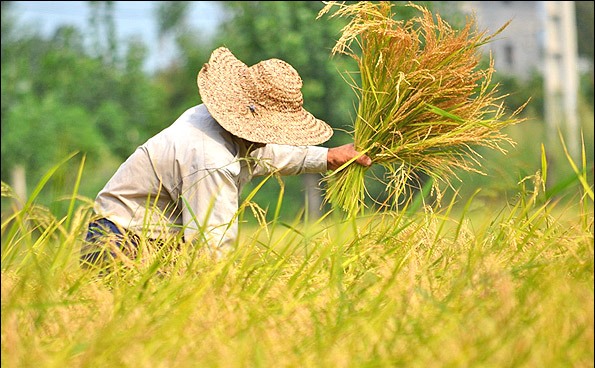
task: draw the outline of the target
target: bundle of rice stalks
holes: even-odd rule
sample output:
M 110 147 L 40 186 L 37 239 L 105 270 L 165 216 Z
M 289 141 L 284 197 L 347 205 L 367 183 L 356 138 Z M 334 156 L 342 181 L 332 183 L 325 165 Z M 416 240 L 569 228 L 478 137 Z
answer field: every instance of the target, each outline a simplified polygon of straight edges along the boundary
M 335 7 L 339 9 L 330 17 L 351 17 L 331 54 L 342 53 L 355 59 L 359 67 L 359 87 L 352 76 L 350 83 L 358 96 L 359 103 L 352 133 L 356 149 L 370 156 L 375 164 L 384 166 L 386 175 L 383 179 L 389 201 L 395 201 L 404 193 L 408 183 L 423 173 L 433 180 L 435 190 L 440 194 L 440 183 L 449 185 L 459 169 L 480 173 L 481 162 L 477 147 L 488 147 L 506 153 L 502 143 L 515 144 L 510 138 L 501 132 L 503 128 L 525 120 L 517 117 L 524 106 L 506 117 L 502 99 L 506 96 L 498 96 L 497 84 L 492 84 L 493 60 L 483 70 L 480 65 L 482 54 L 480 47 L 490 41 L 506 27 L 507 23 L 492 35 L 476 31 L 474 18 L 468 18 L 466 25 L 460 30 L 454 29 L 438 15 L 434 17 L 428 9 L 412 3 L 405 4 L 421 14 L 407 21 L 394 20 L 393 5 L 389 2 L 360 2 L 351 4 L 328 2 L 318 15 L 318 19 Z M 357 165 L 344 165 L 326 178 L 327 188 L 325 200 L 351 214 L 356 214 L 365 208 L 367 168 Z

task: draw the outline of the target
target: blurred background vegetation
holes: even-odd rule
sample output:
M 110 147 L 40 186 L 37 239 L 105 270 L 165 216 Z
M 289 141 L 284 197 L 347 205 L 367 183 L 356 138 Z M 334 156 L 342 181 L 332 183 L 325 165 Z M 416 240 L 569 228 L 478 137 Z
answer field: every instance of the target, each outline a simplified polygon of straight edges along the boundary
M 12 2 L 2 1 L 2 10 L 1 171 L 2 181 L 11 184 L 24 200 L 27 194 L 52 167 L 74 152 L 79 153 L 61 167 L 39 199 L 53 211 L 64 211 L 66 204 L 60 198 L 72 191 L 79 166 L 84 159 L 84 172 L 80 190 L 81 197 L 92 199 L 122 162 L 144 141 L 173 122 L 184 110 L 201 102 L 195 80 L 197 73 L 214 48 L 225 44 L 248 66 L 273 56 L 288 61 L 297 69 L 304 81 L 303 91 L 306 109 L 333 126 L 337 132 L 325 146 L 339 145 L 351 141 L 349 131 L 356 105 L 355 94 L 340 73 L 357 70 L 352 59 L 329 54 L 346 20 L 327 17 L 315 20 L 324 3 L 307 1 L 285 2 L 219 2 L 223 18 L 211 36 L 191 27 L 188 16 L 192 2 L 154 2 L 154 14 L 160 38 L 174 40 L 177 55 L 167 64 L 149 72 L 144 68 L 150 53 L 147 45 L 135 38 L 122 42 L 117 39 L 114 18 L 114 2 L 88 1 L 91 15 L 85 30 L 66 24 L 48 36 L 23 24 Z M 528 120 L 508 132 L 518 144 L 505 155 L 485 151 L 483 166 L 484 175 L 461 174 L 459 195 L 471 194 L 480 186 L 486 203 L 513 195 L 517 182 L 541 169 L 541 142 L 548 142 L 544 114 L 543 76 L 536 72 L 527 80 L 497 72 L 496 77 L 508 108 L 515 109 L 530 98 L 530 103 L 523 113 Z M 581 71 L 578 105 L 580 126 L 583 130 L 587 164 L 592 185 L 593 156 L 593 1 L 576 1 L 575 5 L 579 56 L 590 64 L 586 71 Z M 321 176 L 309 176 L 283 178 L 285 190 L 282 215 L 292 219 L 304 208 L 309 188 L 319 183 Z M 454 27 L 464 25 L 464 16 L 452 2 L 417 2 L 438 13 Z M 552 186 L 569 181 L 572 173 L 560 149 L 549 146 L 551 166 L 557 169 Z M 257 195 L 256 200 L 264 209 L 276 203 L 281 184 L 271 179 Z M 399 8 L 398 17 L 406 19 L 414 14 L 411 8 Z M 383 188 L 371 185 L 369 189 L 381 198 Z M 2 213 L 13 204 L 2 201 Z M 315 212 L 320 204 L 308 205 Z

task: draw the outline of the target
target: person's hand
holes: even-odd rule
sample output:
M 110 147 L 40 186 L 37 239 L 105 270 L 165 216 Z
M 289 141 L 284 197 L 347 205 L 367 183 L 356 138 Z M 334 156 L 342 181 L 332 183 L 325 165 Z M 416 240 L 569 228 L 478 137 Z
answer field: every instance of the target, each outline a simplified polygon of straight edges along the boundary
M 355 149 L 353 143 L 349 143 L 338 147 L 329 148 L 327 156 L 327 169 L 331 170 L 335 170 L 340 167 L 347 162 L 356 157 L 355 162 L 363 166 L 368 167 L 372 164 L 372 160 L 367 155 L 363 154 L 363 155 Z

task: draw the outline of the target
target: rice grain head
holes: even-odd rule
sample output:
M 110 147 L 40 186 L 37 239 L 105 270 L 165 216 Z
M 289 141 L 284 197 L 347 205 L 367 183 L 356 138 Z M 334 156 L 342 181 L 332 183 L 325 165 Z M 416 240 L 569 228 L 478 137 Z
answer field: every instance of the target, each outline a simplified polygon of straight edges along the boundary
M 374 163 L 383 166 L 387 174 L 384 180 L 389 201 L 395 201 L 404 193 L 409 182 L 422 173 L 433 179 L 435 191 L 440 192 L 439 184 L 450 184 L 458 169 L 480 173 L 482 155 L 477 152 L 477 147 L 487 147 L 505 153 L 504 144 L 514 146 L 515 142 L 503 133 L 501 129 L 525 121 L 518 116 L 527 103 L 511 114 L 506 114 L 503 103 L 504 95 L 498 95 L 498 85 L 491 82 L 494 70 L 492 58 L 487 68 L 479 66 L 482 56 L 481 47 L 503 31 L 509 22 L 491 35 L 477 31 L 475 19 L 470 17 L 462 29 L 454 29 L 436 13 L 435 17 L 426 7 L 410 3 L 403 5 L 414 8 L 420 15 L 406 21 L 395 20 L 394 5 L 387 1 L 351 3 L 327 2 L 319 14 L 319 19 L 333 8 L 339 7 L 330 17 L 351 17 L 331 53 L 344 54 L 355 59 L 359 68 L 359 83 L 352 77 L 350 83 L 357 95 L 359 104 L 352 134 L 357 149 L 371 157 Z M 350 165 L 325 177 L 328 184 L 324 200 L 354 216 L 365 209 L 367 168 Z

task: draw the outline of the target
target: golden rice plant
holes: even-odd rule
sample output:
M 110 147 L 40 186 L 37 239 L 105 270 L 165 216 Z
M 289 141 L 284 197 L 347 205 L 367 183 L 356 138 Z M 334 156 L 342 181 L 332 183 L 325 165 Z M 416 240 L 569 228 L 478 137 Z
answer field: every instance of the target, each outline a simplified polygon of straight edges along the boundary
M 421 172 L 432 178 L 434 192 L 440 194 L 439 183 L 450 184 L 458 169 L 481 173 L 481 155 L 476 148 L 486 147 L 506 153 L 502 143 L 516 145 L 501 129 L 523 121 L 518 116 L 524 106 L 511 114 L 506 114 L 503 104 L 504 95 L 498 96 L 498 85 L 490 81 L 494 70 L 492 58 L 481 67 L 482 56 L 481 47 L 503 31 L 509 21 L 493 34 L 478 31 L 473 17 L 468 18 L 463 28 L 459 30 L 453 28 L 437 14 L 435 16 L 425 7 L 411 3 L 402 6 L 412 7 L 420 15 L 405 21 L 395 19 L 395 6 L 389 2 L 360 2 L 347 4 L 332 1 L 327 3 L 318 15 L 317 19 L 335 8 L 330 17 L 346 17 L 350 18 L 332 52 L 347 55 L 355 59 L 359 67 L 359 87 L 353 75 L 349 82 L 357 95 L 359 104 L 352 132 L 356 149 L 370 156 L 375 164 L 385 167 L 386 177 L 381 179 L 386 186 L 388 201 L 396 201 Z M 327 186 L 325 200 L 351 214 L 357 214 L 365 208 L 366 188 L 365 179 L 369 169 L 358 165 L 345 165 L 326 177 Z

